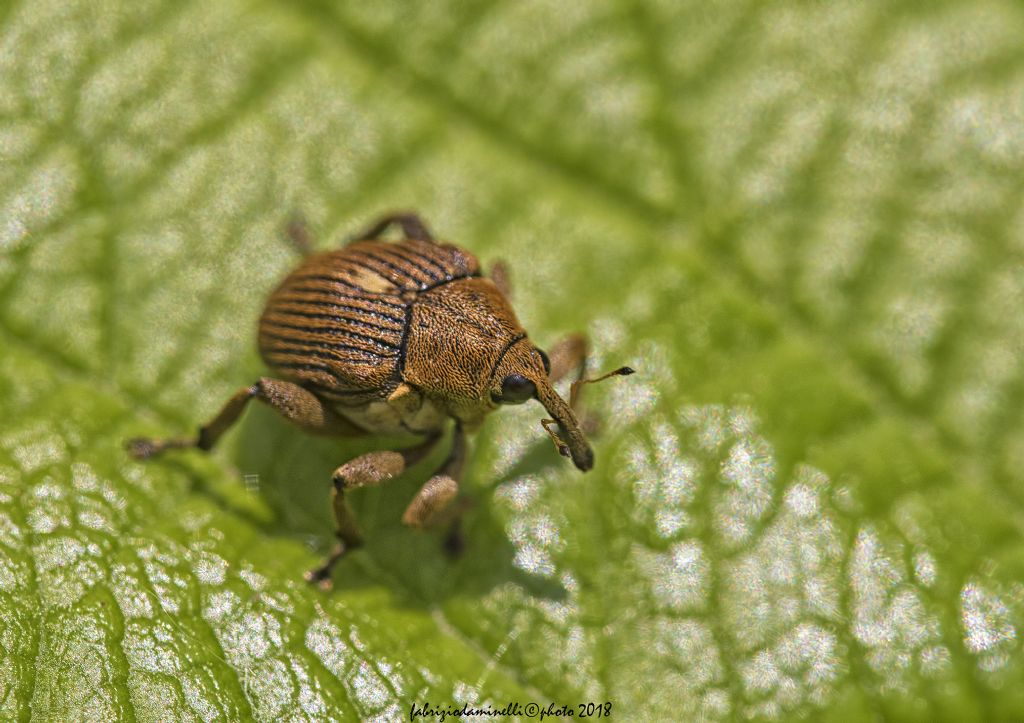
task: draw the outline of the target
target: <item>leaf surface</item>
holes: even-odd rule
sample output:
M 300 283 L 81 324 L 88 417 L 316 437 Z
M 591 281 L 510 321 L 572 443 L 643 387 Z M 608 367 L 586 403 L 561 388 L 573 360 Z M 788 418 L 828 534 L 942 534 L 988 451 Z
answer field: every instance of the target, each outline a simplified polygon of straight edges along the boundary
M 1024 12 L 1014 2 L 862 3 L 355 3 L 10 3 L 0 7 L 0 647 L 0 717 L 44 720 L 407 719 L 410 706 L 605 703 L 622 719 L 1014 720 L 1024 716 L 1024 673 L 1018 632 L 1024 622 L 1024 376 L 1024 212 Z M 331 595 L 306 587 L 300 576 L 330 546 L 329 478 L 339 463 L 389 442 L 308 439 L 264 408 L 252 409 L 212 456 L 189 452 L 142 465 L 125 458 L 122 441 L 137 434 L 179 435 L 211 416 L 234 390 L 262 375 L 253 330 L 266 295 L 294 262 L 280 229 L 299 210 L 326 249 L 389 208 L 418 208 L 440 235 L 512 270 L 516 312 L 542 347 L 577 329 L 593 339 L 592 371 L 629 363 L 640 373 L 586 391 L 602 426 L 595 471 L 582 476 L 549 448 L 534 404 L 497 413 L 477 436 L 463 487 L 475 504 L 466 517 L 467 554 L 449 562 L 435 537 L 402 528 L 400 512 L 444 452 L 388 485 L 352 496 L 369 544 L 340 565 Z

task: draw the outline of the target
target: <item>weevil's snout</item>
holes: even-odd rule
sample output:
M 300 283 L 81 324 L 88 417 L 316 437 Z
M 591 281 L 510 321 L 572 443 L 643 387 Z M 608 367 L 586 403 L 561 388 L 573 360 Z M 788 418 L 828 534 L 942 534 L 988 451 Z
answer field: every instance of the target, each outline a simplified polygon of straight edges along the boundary
M 587 443 L 572 454 L 572 458 L 575 465 L 580 470 L 585 472 L 590 470 L 594 465 L 594 454 L 592 448 Z M 570 447 L 570 452 L 574 451 Z
M 546 379 L 537 388 L 537 398 L 543 405 L 551 416 L 552 420 L 542 420 L 542 424 L 561 454 L 571 458 L 577 468 L 585 472 L 594 466 L 594 454 L 580 427 L 579 423 L 572 409 L 557 393 Z M 558 426 L 557 434 L 551 427 Z

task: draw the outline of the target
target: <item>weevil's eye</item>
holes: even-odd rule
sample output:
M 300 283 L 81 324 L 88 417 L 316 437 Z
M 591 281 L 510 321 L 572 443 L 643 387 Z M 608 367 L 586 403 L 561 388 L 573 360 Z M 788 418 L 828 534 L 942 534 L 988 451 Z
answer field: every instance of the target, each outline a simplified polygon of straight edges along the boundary
M 507 404 L 520 404 L 525 402 L 532 398 L 536 392 L 536 388 L 533 382 L 522 375 L 518 374 L 510 374 L 503 379 L 501 393 L 497 395 L 492 394 L 492 398 L 495 402 Z
M 541 348 L 536 348 L 537 353 L 540 355 L 546 374 L 550 375 L 551 367 L 550 361 L 548 355 Z

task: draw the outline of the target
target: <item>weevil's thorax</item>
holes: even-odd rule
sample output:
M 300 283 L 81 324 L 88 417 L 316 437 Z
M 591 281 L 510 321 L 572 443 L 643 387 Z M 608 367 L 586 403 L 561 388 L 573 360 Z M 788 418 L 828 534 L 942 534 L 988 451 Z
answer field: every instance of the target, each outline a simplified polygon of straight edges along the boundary
M 405 350 L 403 379 L 421 390 L 424 396 L 472 429 L 495 407 L 489 396 L 494 370 L 504 354 L 526 335 L 508 302 L 491 280 L 484 278 L 466 278 L 440 286 L 420 295 L 413 306 Z

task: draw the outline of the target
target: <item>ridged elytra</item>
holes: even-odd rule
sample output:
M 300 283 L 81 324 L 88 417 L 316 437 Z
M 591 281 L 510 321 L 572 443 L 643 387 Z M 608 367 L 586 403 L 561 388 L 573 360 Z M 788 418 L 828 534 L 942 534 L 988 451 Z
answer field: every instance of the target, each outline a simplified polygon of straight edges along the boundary
M 239 417 L 249 400 L 256 398 L 308 433 L 331 436 L 408 433 L 423 439 L 408 449 L 366 453 L 342 465 L 334 472 L 332 499 L 339 543 L 323 564 L 306 574 L 307 579 L 328 588 L 334 563 L 364 542 L 344 494 L 349 490 L 388 481 L 428 454 L 454 419 L 453 447 L 441 467 L 428 479 L 406 509 L 402 521 L 418 529 L 450 524 L 445 547 L 452 553 L 462 549 L 457 524 L 464 505 L 454 504 L 465 451 L 465 434 L 476 429 L 486 415 L 501 406 L 537 399 L 553 418 L 541 421 L 559 451 L 584 472 L 593 466 L 594 457 L 575 412 L 580 385 L 634 372 L 627 366 L 592 380 L 582 378 L 587 345 L 582 335 L 571 335 L 551 348 L 550 356 L 533 345 L 511 309 L 504 267 L 498 264 L 487 278 L 475 257 L 464 249 L 436 241 L 416 213 L 388 214 L 339 249 L 311 254 L 303 226 L 292 224 L 289 234 L 306 256 L 270 296 L 259 323 L 258 350 L 274 377 L 264 377 L 238 391 L 194 437 L 162 439 L 136 438 L 126 444 L 134 458 L 150 458 L 169 449 L 192 448 L 210 450 Z M 558 395 L 552 384 L 576 368 L 580 371 L 567 402 Z M 405 238 L 392 242 L 380 238 L 393 225 L 399 226 Z

